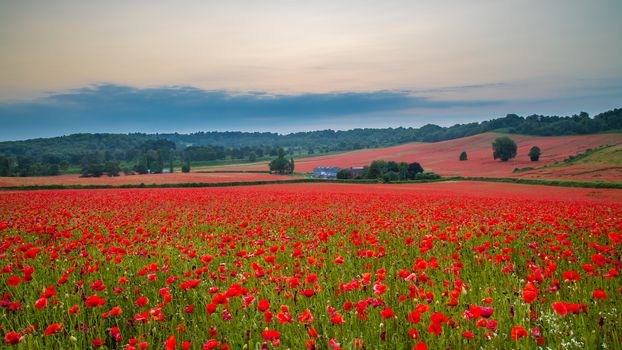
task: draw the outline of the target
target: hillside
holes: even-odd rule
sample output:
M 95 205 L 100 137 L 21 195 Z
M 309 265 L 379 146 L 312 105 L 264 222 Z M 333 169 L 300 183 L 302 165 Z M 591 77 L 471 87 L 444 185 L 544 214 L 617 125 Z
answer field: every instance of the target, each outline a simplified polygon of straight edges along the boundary
M 604 147 L 601 149 L 596 149 L 577 159 L 547 166 L 533 170 L 523 172 L 517 176 L 528 178 L 560 178 L 572 180 L 591 180 L 618 181 L 622 181 L 622 143 L 608 147 Z
M 493 160 L 491 145 L 494 139 L 505 134 L 490 132 L 452 140 L 433 143 L 413 143 L 378 149 L 367 149 L 325 156 L 297 159 L 296 164 L 296 172 L 311 172 L 315 167 L 322 166 L 351 167 L 368 165 L 371 161 L 376 159 L 411 162 L 419 162 L 428 171 L 433 171 L 445 176 L 523 177 L 560 178 L 566 178 L 565 173 L 533 173 L 529 172 L 513 173 L 514 168 L 536 167 L 547 165 L 562 161 L 570 156 L 604 145 L 622 145 L 622 133 L 567 136 L 542 137 L 519 135 L 511 135 L 518 145 L 518 157 L 507 162 Z M 255 163 L 248 165 L 210 168 L 216 170 L 267 170 L 267 163 Z M 531 162 L 527 155 L 529 149 L 534 146 L 541 147 L 542 155 L 539 162 Z M 468 161 L 458 161 L 459 155 L 462 151 L 466 151 L 468 155 Z M 581 179 L 598 179 L 597 172 Z M 614 176 L 606 179 L 621 181 L 622 177 Z
M 34 163 L 59 164 L 65 161 L 75 165 L 81 165 L 86 158 L 99 158 L 99 162 L 111 160 L 130 162 L 138 162 L 144 153 L 152 148 L 153 144 L 166 140 L 170 142 L 176 158 L 181 159 L 189 156 L 187 147 L 206 147 L 215 148 L 197 160 L 207 161 L 225 158 L 247 160 L 252 152 L 260 158 L 262 154 L 276 154 L 276 148 L 281 147 L 295 154 L 321 153 L 385 147 L 412 142 L 438 142 L 502 130 L 507 133 L 546 136 L 579 135 L 603 132 L 614 132 L 622 129 L 622 108 L 618 108 L 590 117 L 585 113 L 566 117 L 535 115 L 524 117 L 513 114 L 485 121 L 443 127 L 431 124 L 417 128 L 407 127 L 373 129 L 369 128 L 338 131 L 326 130 L 281 134 L 266 132 L 199 132 L 188 134 L 171 133 L 157 134 L 134 133 L 128 134 L 75 134 L 66 136 L 15 141 L 0 142 L 0 157 L 4 157 L 14 163 Z

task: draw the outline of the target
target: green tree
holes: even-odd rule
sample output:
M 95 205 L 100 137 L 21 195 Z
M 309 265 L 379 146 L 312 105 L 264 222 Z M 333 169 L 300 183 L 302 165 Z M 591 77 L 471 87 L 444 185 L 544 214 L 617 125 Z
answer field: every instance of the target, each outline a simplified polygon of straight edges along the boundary
M 492 145 L 493 149 L 493 157 L 496 161 L 496 159 L 500 159 L 505 162 L 512 158 L 516 157 L 517 153 L 517 145 L 510 137 L 505 136 L 495 139 Z
M 191 168 L 190 166 L 190 162 L 188 161 L 187 161 L 182 165 L 181 169 L 183 173 L 189 173 Z
M 336 177 L 338 179 L 350 179 L 353 177 L 352 174 L 351 170 L 347 168 L 342 168 L 344 169 L 341 169 L 337 172 Z
M 269 163 L 269 168 L 271 173 L 286 174 L 291 174 L 294 169 L 294 161 L 292 157 L 289 161 L 285 157 L 285 151 L 280 147 L 277 152 L 277 158 L 273 160 Z
M 541 153 L 541 149 L 537 146 L 533 146 L 530 150 L 528 154 L 529 158 L 530 156 L 531 161 L 538 161 L 540 157 Z
M 466 161 L 468 159 L 466 151 L 462 151 L 459 157 L 460 162 L 461 161 Z
M 118 176 L 121 170 L 118 161 L 114 161 L 110 160 L 105 163 L 104 170 L 105 172 L 109 177 Z
M 60 166 L 57 164 L 51 164 L 50 166 L 49 164 L 48 170 L 46 175 L 52 176 L 56 176 L 60 174 Z
M 69 161 L 65 159 L 60 162 L 60 170 L 65 171 L 67 171 L 68 170 L 70 166 L 70 162 Z
M 386 163 L 383 161 L 374 160 L 369 167 L 367 174 L 367 178 L 372 179 L 377 179 L 382 178 L 383 172 L 384 174 L 384 170 L 383 168 L 385 167 Z
M 100 163 L 96 162 L 91 162 L 93 163 L 89 163 L 86 169 L 86 171 L 83 170 L 83 176 L 88 177 L 100 177 L 104 172 L 105 171 L 104 167 L 105 166 Z
M 251 152 L 248 157 L 248 161 L 251 162 L 256 162 L 257 158 L 256 154 L 255 152 Z
M 424 172 L 424 171 L 423 167 L 418 162 L 414 162 L 409 164 L 408 163 L 407 178 L 410 179 L 415 179 L 418 173 L 419 174 Z
M 7 157 L 0 156 L 0 176 L 6 177 L 11 176 L 11 159 Z

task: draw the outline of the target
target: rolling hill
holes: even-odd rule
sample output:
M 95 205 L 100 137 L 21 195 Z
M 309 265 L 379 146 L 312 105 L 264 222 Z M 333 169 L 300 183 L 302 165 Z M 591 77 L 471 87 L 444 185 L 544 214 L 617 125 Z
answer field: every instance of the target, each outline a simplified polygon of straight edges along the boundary
M 419 162 L 425 169 L 446 176 L 518 177 L 559 179 L 568 178 L 586 180 L 596 180 L 601 179 L 622 181 L 620 174 L 620 164 L 611 164 L 581 175 L 559 171 L 544 171 L 540 170 L 514 173 L 514 168 L 540 167 L 560 162 L 571 156 L 605 145 L 622 145 L 622 133 L 545 137 L 518 135 L 509 135 L 518 145 L 518 156 L 507 162 L 493 160 L 491 143 L 496 138 L 507 134 L 488 132 L 472 136 L 434 143 L 410 143 L 397 146 L 375 149 L 366 149 L 324 156 L 296 159 L 296 172 L 311 172 L 315 167 L 322 166 L 352 167 L 368 165 L 373 159 L 412 162 Z M 245 170 L 267 170 L 267 162 L 235 166 L 215 167 L 209 169 L 234 171 Z M 527 154 L 532 146 L 538 146 L 543 151 L 539 162 L 531 162 Z M 465 150 L 468 155 L 468 161 L 459 161 L 459 154 Z M 598 172 L 602 168 L 608 168 L 606 176 Z M 588 168 L 593 167 L 596 161 L 582 165 Z M 618 157 L 614 153 L 613 158 Z

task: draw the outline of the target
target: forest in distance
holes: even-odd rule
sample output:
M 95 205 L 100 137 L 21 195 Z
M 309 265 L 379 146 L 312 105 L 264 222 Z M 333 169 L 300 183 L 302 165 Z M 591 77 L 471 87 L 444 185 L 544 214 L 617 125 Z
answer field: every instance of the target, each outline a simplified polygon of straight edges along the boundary
M 410 142 L 435 142 L 449 140 L 490 131 L 540 136 L 554 136 L 587 134 L 603 132 L 616 132 L 622 130 L 622 108 L 618 108 L 591 117 L 585 112 L 565 117 L 534 115 L 523 117 L 513 114 L 492 120 L 444 127 L 431 124 L 418 128 L 355 129 L 343 131 L 327 130 L 281 134 L 266 132 L 200 132 L 189 134 L 146 134 L 142 133 L 120 134 L 76 134 L 59 137 L 0 142 L 0 176 L 37 176 L 56 175 L 76 167 L 86 168 L 90 164 L 103 164 L 121 171 L 124 166 L 128 171 L 140 166 L 160 168 L 178 166 L 191 162 L 234 160 L 241 162 L 253 162 L 275 156 L 279 148 L 283 148 L 291 155 L 306 155 L 384 147 Z

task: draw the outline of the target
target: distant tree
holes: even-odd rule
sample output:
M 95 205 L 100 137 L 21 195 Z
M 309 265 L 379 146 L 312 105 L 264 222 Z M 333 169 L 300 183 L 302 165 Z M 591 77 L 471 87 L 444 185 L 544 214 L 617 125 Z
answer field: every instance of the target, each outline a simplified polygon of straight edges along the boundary
M 277 152 L 277 158 L 273 160 L 269 163 L 269 168 L 271 173 L 286 174 L 291 174 L 294 169 L 294 161 L 292 157 L 289 161 L 285 157 L 285 151 L 280 147 Z
M 516 157 L 517 151 L 517 146 L 515 142 L 510 138 L 505 136 L 495 139 L 492 145 L 493 149 L 493 157 L 496 161 L 496 159 L 500 159 L 505 162 L 512 158 Z
M 121 170 L 118 161 L 114 161 L 110 160 L 106 162 L 104 167 L 104 171 L 109 177 L 118 176 Z
M 139 174 L 147 174 L 149 170 L 146 165 L 145 163 L 141 162 L 134 167 L 134 171 Z
M 354 176 L 349 168 L 343 168 L 338 171 L 336 176 L 338 180 L 339 179 L 350 179 Z
M 375 179 L 382 178 L 384 163 L 386 162 L 374 160 L 371 164 L 369 168 L 367 173 L 367 177 L 370 179 Z
M 105 171 L 105 168 L 103 164 L 96 162 L 92 162 L 94 163 L 89 163 L 85 170 L 84 168 L 81 176 L 88 177 L 98 177 L 102 176 Z
M 407 178 L 410 179 L 415 179 L 417 174 L 425 172 L 422 166 L 417 162 L 413 162 L 408 165 Z
M 11 159 L 7 157 L 0 156 L 0 176 L 6 177 L 11 176 Z
M 52 164 L 47 167 L 47 173 L 43 175 L 56 176 L 60 174 L 60 168 L 59 164 Z
M 190 162 L 188 161 L 186 162 L 182 165 L 181 170 L 184 173 L 189 173 L 191 168 L 190 166 Z
M 69 161 L 65 159 L 66 160 L 62 160 L 59 165 L 60 165 L 60 170 L 64 171 L 68 170 L 70 166 L 70 162 Z
M 248 160 L 250 162 L 256 162 L 257 158 L 257 156 L 255 152 L 251 152 L 249 155 Z
M 541 149 L 537 146 L 533 146 L 530 150 L 528 154 L 529 158 L 530 156 L 531 161 L 538 161 L 540 157 L 541 153 Z
M 388 182 L 400 180 L 399 173 L 395 171 L 388 171 L 382 174 L 382 179 L 384 182 Z
M 33 162 L 31 158 L 23 156 L 18 156 L 17 159 L 17 169 L 18 176 L 22 177 L 29 176 L 29 174 L 30 168 Z
M 466 161 L 468 159 L 466 151 L 462 151 L 459 157 L 460 162 L 461 161 Z

